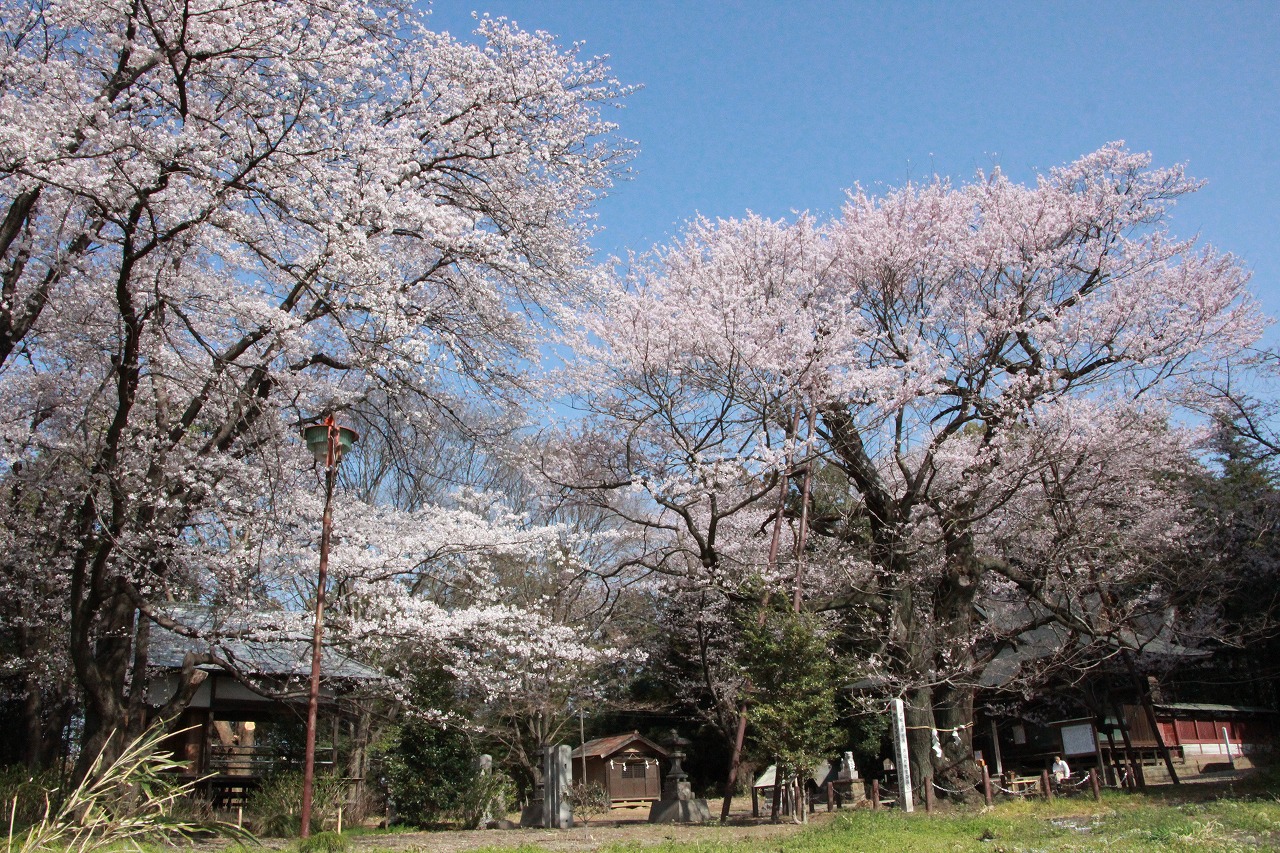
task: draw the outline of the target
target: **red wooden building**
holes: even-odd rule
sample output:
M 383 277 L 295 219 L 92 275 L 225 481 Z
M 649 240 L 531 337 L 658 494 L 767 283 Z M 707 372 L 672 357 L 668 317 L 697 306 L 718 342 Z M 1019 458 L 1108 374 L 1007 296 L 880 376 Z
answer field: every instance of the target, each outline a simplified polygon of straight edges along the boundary
M 1187 762 L 1198 764 L 1228 760 L 1228 748 L 1232 758 L 1271 749 L 1276 734 L 1275 713 L 1268 709 L 1239 705 L 1192 703 L 1156 703 L 1154 707 L 1162 738 L 1176 758 L 1180 757 Z M 1153 750 L 1158 746 L 1146 715 L 1140 706 L 1125 706 L 1124 711 L 1134 749 Z M 1112 741 L 1119 741 L 1119 734 L 1113 732 Z M 1104 735 L 1104 748 L 1108 745 Z

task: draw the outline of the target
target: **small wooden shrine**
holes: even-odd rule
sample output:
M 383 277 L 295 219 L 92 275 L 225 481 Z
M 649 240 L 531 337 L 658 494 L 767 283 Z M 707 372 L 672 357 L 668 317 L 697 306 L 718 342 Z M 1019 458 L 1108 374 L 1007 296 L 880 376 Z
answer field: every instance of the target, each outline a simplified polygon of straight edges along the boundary
M 669 754 L 668 750 L 636 732 L 590 740 L 572 752 L 573 783 L 598 784 L 608 792 L 611 808 L 620 808 L 650 804 L 661 799 L 661 763 Z

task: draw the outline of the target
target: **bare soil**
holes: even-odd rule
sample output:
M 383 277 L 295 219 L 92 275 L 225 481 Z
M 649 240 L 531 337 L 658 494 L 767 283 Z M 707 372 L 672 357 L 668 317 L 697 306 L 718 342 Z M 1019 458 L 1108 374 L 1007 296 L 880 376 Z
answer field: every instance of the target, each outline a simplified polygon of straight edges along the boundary
M 590 853 L 610 844 L 624 844 L 642 847 L 670 842 L 722 842 L 781 837 L 793 834 L 804 828 L 788 819 L 776 824 L 764 819 L 752 819 L 748 812 L 732 814 L 727 826 L 718 823 L 720 800 L 708 802 L 713 816 L 712 823 L 699 825 L 651 824 L 647 822 L 648 808 L 617 809 L 568 830 L 535 829 L 447 831 L 377 834 L 351 838 L 353 851 L 378 849 L 407 853 L 460 853 L 486 847 L 516 847 L 528 845 L 559 853 Z M 825 811 L 810 815 L 810 826 L 830 819 Z

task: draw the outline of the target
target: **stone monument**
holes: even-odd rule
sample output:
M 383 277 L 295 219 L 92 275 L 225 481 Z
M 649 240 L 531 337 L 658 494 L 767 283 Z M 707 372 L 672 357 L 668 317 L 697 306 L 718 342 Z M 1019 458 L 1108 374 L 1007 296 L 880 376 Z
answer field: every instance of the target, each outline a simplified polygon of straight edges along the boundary
M 694 797 L 687 775 L 680 764 L 685 755 L 684 749 L 691 742 L 683 738 L 673 729 L 666 743 L 670 750 L 671 767 L 664 781 L 661 800 L 652 805 L 648 821 L 654 823 L 698 823 L 711 821 L 709 808 L 705 799 Z
M 572 802 L 570 792 L 572 782 L 571 751 L 569 745 L 561 744 L 548 747 L 544 754 L 543 776 L 544 780 L 544 804 L 542 825 L 546 828 L 567 829 L 573 827 Z
M 543 752 L 542 777 L 535 787 L 534 799 L 522 810 L 520 826 L 566 829 L 573 827 L 572 805 L 570 791 L 572 781 L 571 750 L 567 744 L 546 746 Z

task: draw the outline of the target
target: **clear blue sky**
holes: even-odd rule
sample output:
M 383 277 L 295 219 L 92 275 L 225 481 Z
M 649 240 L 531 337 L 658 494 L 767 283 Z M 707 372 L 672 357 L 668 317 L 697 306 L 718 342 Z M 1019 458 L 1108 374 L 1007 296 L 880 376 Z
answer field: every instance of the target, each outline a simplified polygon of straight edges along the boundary
M 1157 165 L 1183 162 L 1209 185 L 1175 210 L 1174 229 L 1240 255 L 1254 272 L 1254 290 L 1274 317 L 1280 309 L 1280 2 L 931 2 L 670 2 L 663 0 L 436 0 L 431 26 L 466 38 L 474 11 L 511 18 L 525 28 L 547 30 L 565 43 L 583 41 L 586 54 L 606 55 L 620 81 L 643 86 L 617 115 L 622 134 L 639 143 L 634 175 L 601 204 L 598 249 L 607 254 L 667 241 L 692 214 L 788 216 L 794 210 L 833 213 L 855 181 L 872 190 L 939 173 L 960 181 L 997 164 L 1019 181 L 1116 140 L 1153 154 Z

